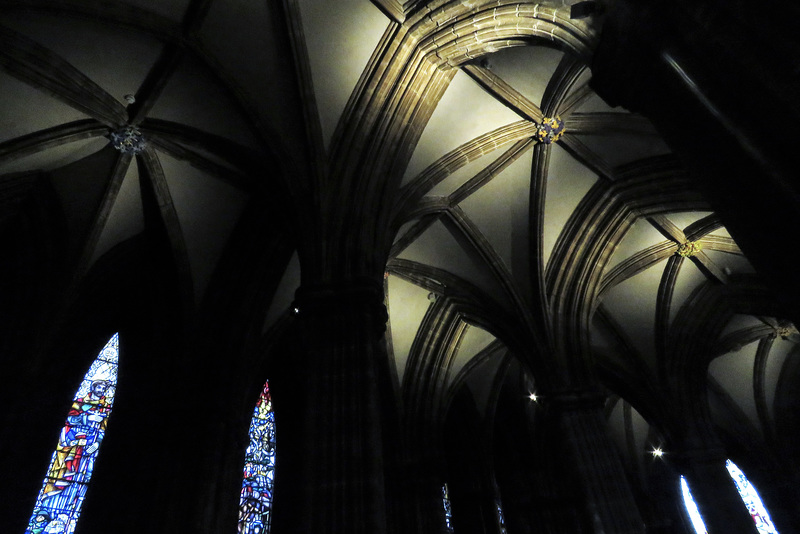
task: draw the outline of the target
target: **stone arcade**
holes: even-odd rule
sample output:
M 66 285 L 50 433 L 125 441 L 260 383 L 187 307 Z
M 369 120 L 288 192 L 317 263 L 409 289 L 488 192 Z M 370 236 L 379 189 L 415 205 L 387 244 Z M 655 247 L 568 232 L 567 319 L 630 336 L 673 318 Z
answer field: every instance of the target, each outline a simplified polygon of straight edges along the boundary
M 499 503 L 507 533 L 692 533 L 680 493 L 683 474 L 710 533 L 756 533 L 725 464 L 731 458 L 756 486 L 780 533 L 800 532 L 800 405 L 800 282 L 793 253 L 800 220 L 795 125 L 800 122 L 796 2 L 708 0 L 602 1 L 592 4 L 498 0 L 0 0 L 0 300 L 2 532 L 23 534 L 76 388 L 103 344 L 119 331 L 119 367 L 116 394 L 77 529 L 77 534 L 235 533 L 250 416 L 268 379 L 278 430 L 271 534 L 440 534 L 446 529 L 441 487 L 448 483 L 454 533 L 500 534 Z

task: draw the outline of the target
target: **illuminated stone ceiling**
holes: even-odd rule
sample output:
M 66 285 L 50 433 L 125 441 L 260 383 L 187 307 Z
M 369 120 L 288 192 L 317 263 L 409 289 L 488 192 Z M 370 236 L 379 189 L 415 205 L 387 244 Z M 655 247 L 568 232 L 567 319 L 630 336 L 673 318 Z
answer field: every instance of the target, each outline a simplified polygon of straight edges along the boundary
M 440 367 L 434 389 L 445 400 L 466 384 L 484 407 L 491 404 L 492 386 L 511 354 L 524 363 L 540 384 L 579 379 L 587 367 L 639 411 L 608 407 L 613 429 L 624 434 L 625 419 L 637 428 L 624 439 L 640 452 L 649 447 L 645 419 L 668 420 L 681 412 L 681 381 L 697 380 L 698 361 L 707 360 L 712 413 L 718 423 L 768 436 L 774 431 L 774 401 L 785 359 L 795 346 L 797 331 L 749 305 L 761 288 L 748 262 L 646 119 L 605 105 L 588 85 L 595 20 L 570 21 L 568 4 L 520 2 L 381 2 L 379 7 L 366 0 L 261 2 L 253 1 L 4 1 L 0 1 L 0 180 L 9 185 L 36 171 L 46 171 L 66 215 L 75 284 L 109 251 L 152 226 L 145 213 L 155 209 L 171 249 L 186 307 L 198 308 L 242 212 L 254 198 L 291 206 L 298 225 L 315 209 L 331 218 L 325 230 L 334 258 L 354 239 L 342 223 L 354 209 L 362 224 L 379 229 L 369 236 L 378 262 L 388 250 L 389 349 L 395 365 L 399 397 L 406 398 L 414 378 Z M 290 260 L 265 321 L 265 333 L 286 311 L 300 280 L 298 255 Z M 129 124 L 136 125 L 148 143 L 136 156 L 114 151 L 108 133 Z M 559 116 L 566 133 L 553 145 L 537 141 L 537 124 Z

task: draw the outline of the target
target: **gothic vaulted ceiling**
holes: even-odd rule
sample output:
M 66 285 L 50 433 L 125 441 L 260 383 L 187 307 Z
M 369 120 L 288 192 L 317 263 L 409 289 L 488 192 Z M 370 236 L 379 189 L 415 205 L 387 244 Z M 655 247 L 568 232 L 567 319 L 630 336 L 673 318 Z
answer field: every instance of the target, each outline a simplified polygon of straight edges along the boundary
M 646 421 L 673 421 L 695 410 L 682 397 L 689 382 L 707 386 L 710 415 L 718 426 L 770 443 L 776 430 L 784 367 L 799 338 L 794 327 L 771 314 L 751 265 L 646 118 L 607 106 L 589 87 L 591 50 L 598 20 L 570 20 L 567 2 L 426 2 L 197 0 L 103 2 L 99 0 L 0 0 L 0 191 L 23 188 L 44 176 L 63 209 L 73 287 L 111 250 L 146 231 L 158 233 L 168 242 L 186 308 L 199 310 L 231 236 L 249 204 L 263 201 L 296 226 L 318 211 L 341 223 L 350 201 L 364 224 L 388 229 L 374 240 L 377 253 L 388 251 L 385 281 L 389 319 L 387 340 L 399 397 L 409 404 L 420 393 L 418 377 L 435 370 L 439 417 L 458 388 L 469 388 L 482 411 L 491 406 L 494 388 L 512 357 L 521 362 L 538 384 L 568 383 L 590 371 L 639 411 L 611 403 L 607 413 L 621 440 L 640 454 L 651 445 Z M 300 252 L 291 257 L 263 320 L 265 336 L 285 313 L 300 282 Z M 131 126 L 139 131 L 147 144 L 137 155 L 115 150 L 110 135 Z M 562 122 L 565 132 L 551 144 L 541 138 L 538 125 L 552 117 Z M 382 190 L 371 198 L 354 194 L 353 169 L 366 176 L 364 190 Z M 510 31 L 519 20 L 531 21 L 527 31 Z

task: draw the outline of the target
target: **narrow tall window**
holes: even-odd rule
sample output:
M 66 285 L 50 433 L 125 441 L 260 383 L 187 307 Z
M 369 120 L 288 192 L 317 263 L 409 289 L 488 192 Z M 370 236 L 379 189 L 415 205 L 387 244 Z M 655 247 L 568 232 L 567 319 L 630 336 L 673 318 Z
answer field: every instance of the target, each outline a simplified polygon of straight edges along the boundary
M 730 475 L 733 480 L 742 499 L 749 511 L 755 523 L 757 529 L 760 534 L 778 534 L 754 486 L 751 485 L 742 471 L 731 461 L 727 459 L 726 466 Z
M 60 432 L 56 449 L 54 453 L 27 529 L 26 534 L 54 533 L 73 534 L 101 443 L 104 436 L 108 419 L 113 403 L 117 381 L 118 357 L 118 334 L 114 334 L 91 365 L 75 395 L 64 426 Z
M 243 481 L 240 499 L 238 530 L 239 534 L 268 534 L 271 523 L 271 510 L 275 461 L 275 426 L 268 383 L 266 383 L 254 411 L 249 430 L 249 444 L 246 451 Z
M 744 503 L 748 509 L 757 529 L 760 534 L 778 534 L 756 490 L 750 483 L 742 471 L 732 462 L 732 461 L 726 460 L 726 467 Z M 697 534 L 706 534 L 706 529 L 697 506 L 694 501 L 685 478 L 681 475 L 680 482 L 685 506 Z
M 684 476 L 680 476 L 680 481 L 681 489 L 685 506 L 693 526 L 697 534 L 706 534 L 707 532 L 705 525 L 700 514 L 697 506 L 692 496 Z
M 505 524 L 505 520 L 501 502 L 499 496 L 495 501 L 495 505 L 499 530 L 500 534 L 507 534 L 507 530 Z
M 446 532 L 453 533 L 452 520 L 452 511 L 448 485 L 445 483 L 442 487 L 442 500 L 444 511 Z

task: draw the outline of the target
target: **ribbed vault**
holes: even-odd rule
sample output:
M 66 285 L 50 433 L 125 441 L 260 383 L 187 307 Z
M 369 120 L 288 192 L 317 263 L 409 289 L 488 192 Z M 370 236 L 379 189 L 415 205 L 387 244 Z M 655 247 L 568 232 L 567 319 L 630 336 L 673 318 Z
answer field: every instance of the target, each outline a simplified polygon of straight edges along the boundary
M 570 3 L 502 0 L 347 0 L 343 2 L 223 0 L 126 1 L 0 0 L 0 229 L 21 261 L 2 260 L 10 309 L 39 292 L 14 287 L 47 277 L 47 309 L 38 319 L 30 309 L 8 327 L 28 321 L 41 357 L 97 291 L 119 280 L 132 302 L 165 305 L 181 339 L 202 339 L 204 330 L 223 332 L 204 350 L 233 351 L 229 370 L 210 365 L 202 371 L 226 381 L 221 389 L 244 414 L 274 363 L 282 335 L 296 322 L 290 305 L 296 288 L 383 281 L 389 317 L 386 344 L 404 443 L 434 443 L 419 456 L 444 454 L 443 431 L 455 406 L 474 406 L 486 451 L 512 420 L 499 413 L 526 386 L 545 398 L 569 391 L 593 391 L 605 398 L 605 413 L 642 507 L 654 518 L 667 514 L 647 497 L 670 475 L 650 465 L 649 447 L 722 447 L 765 456 L 765 477 L 780 477 L 782 455 L 800 457 L 780 430 L 792 426 L 799 336 L 676 155 L 644 116 L 606 105 L 590 87 L 590 68 L 603 17 L 570 18 Z M 137 130 L 147 145 L 137 151 L 115 151 L 112 136 L 128 128 Z M 220 490 L 210 503 L 224 511 L 218 524 L 235 515 L 235 503 Z M 140 300 L 131 296 L 136 281 L 153 285 Z M 550 121 L 564 126 L 554 140 L 542 128 Z M 224 489 L 236 486 L 238 474 L 219 478 Z M 225 437 L 212 446 L 236 447 L 235 438 Z M 134 262 L 153 270 L 135 279 Z M 20 265 L 45 264 L 22 274 Z M 27 341 L 15 334 L 9 348 Z

